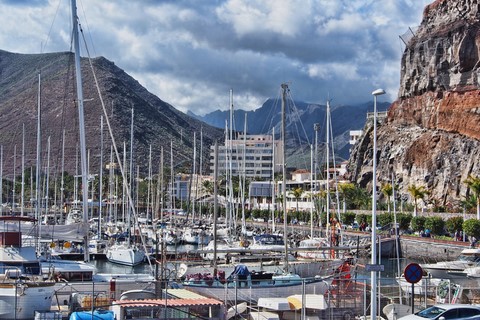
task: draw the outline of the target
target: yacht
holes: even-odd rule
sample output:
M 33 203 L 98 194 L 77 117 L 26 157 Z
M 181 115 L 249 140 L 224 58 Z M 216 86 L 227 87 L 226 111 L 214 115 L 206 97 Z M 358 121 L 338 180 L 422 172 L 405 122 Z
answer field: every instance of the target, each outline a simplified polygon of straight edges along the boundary
M 436 263 L 428 264 L 421 264 L 421 267 L 426 271 L 434 278 L 446 279 L 465 278 L 465 273 L 464 275 L 465 270 L 473 270 L 470 268 L 479 267 L 480 265 L 480 249 L 476 248 L 469 248 L 462 250 L 460 255 L 453 261 L 440 261 Z
M 128 245 L 130 244 L 123 242 L 125 243 L 120 243 L 114 244 L 108 248 L 106 255 L 108 261 L 114 263 L 129 266 L 135 266 L 140 264 L 144 262 L 146 258 L 145 252 L 141 249 L 133 245 Z
M 0 319 L 34 319 L 35 315 L 35 311 L 43 312 L 50 311 L 54 289 L 55 281 L 44 281 L 39 260 L 36 254 L 36 248 L 33 246 L 22 246 L 22 233 L 19 231 L 2 231 L 15 229 L 6 226 L 13 223 L 18 226 L 22 221 L 32 221 L 32 219 L 24 217 L 2 216 L 0 220 L 2 227 L 0 233 Z

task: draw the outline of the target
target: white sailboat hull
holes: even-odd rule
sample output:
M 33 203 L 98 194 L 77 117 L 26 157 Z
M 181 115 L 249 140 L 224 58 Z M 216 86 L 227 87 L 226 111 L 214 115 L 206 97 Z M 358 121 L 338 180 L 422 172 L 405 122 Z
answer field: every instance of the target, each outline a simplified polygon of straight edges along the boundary
M 54 284 L 42 285 L 33 283 L 21 286 L 17 286 L 10 284 L 0 285 L 0 319 L 34 319 L 35 315 L 35 311 L 45 312 L 51 310 L 52 298 L 54 294 Z
M 302 281 L 295 281 L 290 283 L 292 284 L 278 285 L 265 283 L 265 285 L 253 286 L 247 283 L 242 285 L 238 282 L 237 286 L 228 285 L 223 285 L 217 281 L 214 281 L 211 286 L 206 285 L 184 284 L 184 287 L 199 294 L 223 301 L 258 301 L 259 298 L 266 298 L 283 297 L 298 294 L 302 294 L 303 286 Z M 323 280 L 319 279 L 314 281 L 305 280 L 305 294 L 322 294 L 326 293 L 329 287 L 331 280 Z
M 145 256 L 145 252 L 134 247 L 119 246 L 113 246 L 108 249 L 106 256 L 109 262 L 124 265 L 131 266 L 135 266 L 139 264 L 144 262 Z

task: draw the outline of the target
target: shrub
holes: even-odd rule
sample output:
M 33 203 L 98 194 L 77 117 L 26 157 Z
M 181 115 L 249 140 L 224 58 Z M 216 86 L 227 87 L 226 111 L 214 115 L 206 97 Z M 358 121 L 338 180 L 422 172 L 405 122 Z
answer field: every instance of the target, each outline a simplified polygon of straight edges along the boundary
M 389 213 L 384 213 L 382 214 L 377 214 L 377 223 L 382 226 L 385 226 L 390 224 L 393 223 L 393 214 Z
M 421 231 L 425 229 L 425 222 L 426 218 L 423 216 L 416 216 L 418 217 L 413 217 L 411 221 L 411 226 L 413 231 Z
M 344 212 L 346 213 L 341 213 L 341 218 L 343 223 L 347 225 L 351 225 L 355 221 L 355 217 L 356 217 L 355 213 L 351 212 Z
M 365 214 L 358 214 L 356 217 L 357 222 L 360 224 L 363 222 L 368 223 L 367 219 L 367 215 Z
M 474 219 L 469 219 L 463 222 L 463 229 L 466 234 L 470 237 L 472 236 L 476 238 L 476 239 L 480 239 L 480 220 Z
M 434 217 L 427 217 L 425 220 L 425 225 L 424 223 L 425 228 L 430 230 L 432 234 L 437 235 L 443 235 L 444 233 L 445 222 L 442 218 L 437 216 L 432 216 Z
M 325 212 L 321 212 L 320 215 L 320 220 L 322 224 L 322 226 L 326 226 L 327 222 L 327 213 Z
M 447 220 L 445 224 L 447 231 L 453 234 L 454 233 L 458 230 L 463 230 L 463 221 L 464 223 L 463 217 L 462 217 L 456 216 L 458 217 L 452 217 L 448 219 Z
M 399 229 L 402 230 L 407 230 L 409 229 L 412 218 L 412 215 L 407 213 L 400 213 L 396 215 L 397 217 L 397 222 L 399 225 Z

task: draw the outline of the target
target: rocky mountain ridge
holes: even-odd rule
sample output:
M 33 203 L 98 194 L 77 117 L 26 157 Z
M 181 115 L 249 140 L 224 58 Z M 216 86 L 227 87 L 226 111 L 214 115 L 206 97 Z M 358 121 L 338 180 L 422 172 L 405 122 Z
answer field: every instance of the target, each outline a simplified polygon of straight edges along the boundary
M 425 8 L 421 25 L 407 44 L 401 62 L 400 87 L 397 100 L 389 108 L 387 121 L 378 129 L 377 170 L 379 183 L 391 181 L 392 174 L 399 187 L 399 193 L 408 196 L 407 190 L 409 185 L 424 186 L 430 193 L 422 205 L 439 206 L 452 210 L 459 210 L 462 201 L 472 194 L 464 182 L 470 174 L 478 176 L 480 172 L 480 107 L 478 103 L 480 95 L 479 79 L 480 63 L 480 5 L 478 0 L 437 0 Z M 371 185 L 372 176 L 372 134 L 370 125 L 370 131 L 355 148 L 350 161 L 351 179 L 365 186 Z
M 4 178 L 12 179 L 15 145 L 17 176 L 21 171 L 22 128 L 25 127 L 25 167 L 35 166 L 36 160 L 37 112 L 39 90 L 41 105 L 42 167 L 47 167 L 47 140 L 50 136 L 50 164 L 51 172 L 58 172 L 61 164 L 62 136 L 65 129 L 65 170 L 72 174 L 76 172 L 76 162 L 77 146 L 79 142 L 78 113 L 76 106 L 76 96 L 73 53 L 66 52 L 43 54 L 18 54 L 0 50 L 0 143 L 3 147 L 4 163 Z M 200 131 L 203 130 L 204 158 L 208 158 L 208 148 L 215 140 L 223 140 L 223 132 L 200 121 L 184 114 L 149 92 L 134 79 L 109 60 L 99 57 L 92 60 L 92 67 L 87 59 L 83 58 L 81 63 L 83 82 L 86 135 L 86 141 L 90 156 L 90 171 L 98 173 L 100 157 L 100 118 L 104 114 L 91 69 L 94 68 L 118 150 L 123 154 L 123 143 L 127 145 L 127 155 L 130 151 L 131 110 L 134 109 L 134 153 L 135 165 L 143 172 L 147 172 L 149 148 L 152 147 L 153 172 L 158 172 L 160 153 L 163 146 L 165 166 L 170 164 L 170 146 L 172 142 L 174 163 L 178 167 L 191 165 L 193 154 L 193 134 L 197 131 L 197 146 L 200 146 Z M 104 120 L 104 161 L 109 162 L 112 143 Z

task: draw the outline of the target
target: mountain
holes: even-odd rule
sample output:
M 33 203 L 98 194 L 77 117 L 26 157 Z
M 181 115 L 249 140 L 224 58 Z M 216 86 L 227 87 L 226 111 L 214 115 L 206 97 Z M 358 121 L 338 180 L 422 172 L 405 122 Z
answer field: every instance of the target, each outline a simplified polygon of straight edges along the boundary
M 425 187 L 428 192 L 427 198 L 419 204 L 457 212 L 463 211 L 461 202 L 473 194 L 465 182 L 470 175 L 480 177 L 480 108 L 478 103 L 480 94 L 480 84 L 478 78 L 480 71 L 480 56 L 478 48 L 480 43 L 480 9 L 476 1 L 466 0 L 438 0 L 425 7 L 420 27 L 404 39 L 406 45 L 401 62 L 400 87 L 397 100 L 390 106 L 386 123 L 378 129 L 378 160 L 377 181 L 391 181 L 392 174 L 399 189 L 398 193 L 404 197 L 409 197 L 408 188 L 413 185 Z M 351 179 L 364 186 L 370 186 L 372 179 L 372 136 L 371 129 L 356 146 L 350 160 Z
M 41 54 L 19 54 L 0 50 L 0 143 L 3 147 L 4 167 L 4 177 L 13 176 L 14 152 L 16 146 L 16 173 L 20 175 L 22 140 L 22 127 L 25 126 L 25 168 L 36 165 L 37 112 L 40 74 L 42 157 L 42 168 L 50 161 L 51 172 L 58 172 L 61 167 L 62 143 L 62 133 L 65 129 L 65 170 L 72 174 L 75 173 L 77 148 L 79 141 L 78 118 L 74 70 L 74 54 L 69 52 Z M 142 172 L 147 172 L 149 148 L 152 147 L 153 172 L 158 172 L 159 162 L 162 146 L 164 150 L 165 167 L 170 165 L 170 145 L 172 141 L 174 162 L 177 167 L 190 165 L 193 157 L 193 134 L 197 132 L 197 145 L 200 146 L 200 131 L 203 130 L 204 158 L 208 159 L 208 148 L 215 140 L 223 140 L 223 131 L 208 125 L 177 110 L 172 106 L 149 92 L 130 76 L 112 62 L 101 56 L 90 61 L 82 58 L 81 63 L 83 82 L 86 137 L 86 143 L 90 156 L 90 171 L 98 172 L 100 157 L 100 118 L 104 113 L 101 102 L 103 101 L 122 163 L 124 141 L 127 146 L 127 156 L 130 152 L 131 109 L 134 109 L 134 160 Z M 104 161 L 109 162 L 112 142 L 104 120 Z M 50 136 L 50 159 L 47 159 L 47 140 Z M 97 89 L 92 70 L 94 71 L 99 84 Z
M 296 141 L 291 143 L 292 145 L 299 142 L 308 148 L 308 141 L 314 144 L 314 124 L 317 123 L 321 125 L 318 133 L 318 142 L 323 144 L 326 140 L 326 105 L 315 104 L 298 101 L 289 101 L 287 104 L 287 136 L 294 137 Z M 338 157 L 342 159 L 348 159 L 349 155 L 349 130 L 361 130 L 366 122 L 367 112 L 373 112 L 373 102 L 354 105 L 333 105 L 331 108 L 332 130 L 335 149 Z M 265 101 L 262 106 L 252 111 L 238 110 L 234 110 L 234 128 L 238 131 L 243 131 L 246 114 L 247 118 L 247 132 L 250 134 L 262 134 L 271 133 L 274 126 L 276 134 L 280 133 L 279 123 L 281 122 L 281 104 L 279 100 L 271 98 Z M 213 126 L 220 128 L 225 128 L 226 121 L 229 121 L 230 111 L 225 111 L 217 110 L 203 116 L 199 116 L 192 113 L 190 115 Z M 378 111 L 386 111 L 390 103 L 377 103 Z

